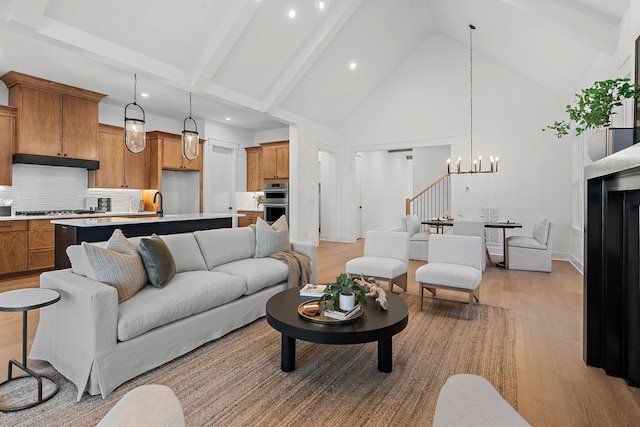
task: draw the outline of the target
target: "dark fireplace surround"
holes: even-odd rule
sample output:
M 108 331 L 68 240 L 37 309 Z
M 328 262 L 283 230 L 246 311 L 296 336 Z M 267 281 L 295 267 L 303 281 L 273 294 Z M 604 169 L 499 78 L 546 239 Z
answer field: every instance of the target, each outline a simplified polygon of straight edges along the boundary
M 585 170 L 587 201 L 586 205 L 584 267 L 584 359 L 587 365 L 603 368 L 607 375 L 624 378 L 630 386 L 640 387 L 640 188 L 640 143 L 588 166 Z

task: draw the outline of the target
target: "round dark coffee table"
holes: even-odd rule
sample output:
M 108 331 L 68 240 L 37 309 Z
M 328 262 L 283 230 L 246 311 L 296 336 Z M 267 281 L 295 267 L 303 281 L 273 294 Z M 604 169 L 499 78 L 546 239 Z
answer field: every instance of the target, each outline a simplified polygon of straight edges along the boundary
M 367 297 L 367 303 L 363 305 L 363 315 L 352 323 L 334 324 L 322 324 L 303 319 L 298 313 L 297 309 L 300 303 L 314 298 L 300 297 L 298 288 L 292 288 L 274 295 L 266 303 L 266 317 L 269 324 L 282 334 L 281 355 L 281 371 L 289 372 L 295 370 L 295 355 L 296 339 L 322 344 L 357 344 L 378 341 L 378 370 L 387 373 L 392 372 L 392 337 L 402 331 L 408 323 L 408 306 L 401 298 L 394 294 L 386 293 L 389 304 L 388 311 L 382 310 L 377 302 L 371 297 Z

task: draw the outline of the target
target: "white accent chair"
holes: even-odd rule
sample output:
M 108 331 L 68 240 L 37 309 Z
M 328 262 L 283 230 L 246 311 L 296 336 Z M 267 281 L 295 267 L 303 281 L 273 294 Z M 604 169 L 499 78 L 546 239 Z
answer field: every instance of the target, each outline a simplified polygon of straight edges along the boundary
M 497 426 L 524 427 L 530 425 L 497 391 L 489 381 L 480 376 L 469 374 L 457 374 L 449 377 L 439 393 L 433 420 L 433 427 L 492 427 Z
M 171 389 L 164 385 L 149 384 L 137 387 L 127 392 L 105 416 L 96 427 L 150 426 L 159 427 L 184 427 L 185 423 L 183 411 L 180 401 Z
M 458 291 L 469 293 L 469 301 L 468 319 L 473 319 L 473 311 L 474 299 L 479 302 L 479 291 L 478 287 L 482 279 L 482 239 L 477 236 L 467 236 L 439 234 L 435 234 L 430 237 L 429 248 L 429 263 L 420 267 L 416 271 L 416 279 L 420 287 L 420 307 L 422 311 L 425 288 L 435 296 L 437 288 Z
M 488 253 L 486 248 L 485 227 L 485 222 L 482 220 L 460 219 L 453 220 L 453 231 L 455 235 L 477 236 L 482 238 L 482 272 L 486 270 L 487 259 Z
M 431 234 L 429 230 L 421 231 L 421 219 L 416 215 L 408 215 L 401 218 L 404 231 L 409 233 L 409 260 L 428 261 L 428 252 L 429 238 Z
M 359 276 L 366 278 L 372 277 L 379 280 L 383 280 L 389 282 L 389 290 L 393 292 L 393 285 L 394 283 L 406 291 L 407 287 L 407 274 L 409 262 L 409 234 L 405 232 L 394 232 L 376 231 L 372 230 L 367 232 L 365 239 L 364 250 L 364 256 L 349 260 L 346 264 L 346 272 L 350 277 Z
M 552 222 L 545 218 L 541 218 L 536 220 L 533 226 L 532 236 L 511 236 L 507 237 L 507 269 L 548 272 L 552 271 L 551 251 L 553 234 L 553 226 Z

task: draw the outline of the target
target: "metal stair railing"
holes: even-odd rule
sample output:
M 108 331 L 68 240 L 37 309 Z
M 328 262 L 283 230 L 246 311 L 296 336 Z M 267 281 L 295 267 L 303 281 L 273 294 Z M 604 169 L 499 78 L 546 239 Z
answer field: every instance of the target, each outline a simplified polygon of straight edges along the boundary
M 405 207 L 406 215 L 416 214 L 422 222 L 431 218 L 446 216 L 449 217 L 451 210 L 451 198 L 450 173 L 446 174 L 411 198 L 406 199 Z

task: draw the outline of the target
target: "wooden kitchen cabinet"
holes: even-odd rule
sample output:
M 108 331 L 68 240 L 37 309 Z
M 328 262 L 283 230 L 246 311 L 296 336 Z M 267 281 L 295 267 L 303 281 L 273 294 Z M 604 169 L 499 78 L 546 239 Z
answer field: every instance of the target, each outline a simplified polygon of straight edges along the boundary
M 147 132 L 147 148 L 150 152 L 149 185 L 150 190 L 142 192 L 142 199 L 146 210 L 157 211 L 159 207 L 158 203 L 153 203 L 153 198 L 156 191 L 162 191 L 162 170 L 169 170 L 187 172 L 199 172 L 199 189 L 200 211 L 203 212 L 203 173 L 202 169 L 204 153 L 203 146 L 205 140 L 200 140 L 199 155 L 195 160 L 190 161 L 183 158 L 181 148 L 181 135 L 174 134 L 158 131 Z
M 262 151 L 264 182 L 280 182 L 288 180 L 289 176 L 289 141 L 281 141 L 279 142 L 265 143 L 261 144 Z
M 246 154 L 246 191 L 251 192 L 263 191 L 264 187 L 264 178 L 262 154 L 262 147 L 258 146 L 245 148 Z
M 252 224 L 256 224 L 258 218 L 263 218 L 263 213 L 260 211 L 240 211 L 239 209 L 238 213 L 246 215 L 243 217 L 238 217 L 238 227 L 246 227 Z
M 98 122 L 98 103 L 106 95 L 70 86 L 11 71 L 0 77 L 9 89 L 9 105 L 17 107 L 16 136 L 14 153 L 72 158 L 76 159 L 97 160 Z
M 4 185 L 8 186 L 12 185 L 12 161 L 13 147 L 15 140 L 15 131 L 16 109 L 13 107 L 0 106 L 0 185 Z
M 8 221 L 0 221 L 0 274 L 14 273 L 27 270 L 27 235 L 28 221 L 14 220 Z
M 194 160 L 185 159 L 182 153 L 182 144 L 181 135 L 170 134 L 168 133 L 155 131 L 148 133 L 147 138 L 151 137 L 155 139 L 163 146 L 161 164 L 163 169 L 167 170 L 188 171 L 200 171 L 202 163 L 202 144 L 201 144 L 198 157 Z
M 27 256 L 28 262 L 28 270 L 38 270 L 42 269 L 53 268 L 55 264 L 55 227 L 49 219 L 28 220 L 28 252 Z
M 137 154 L 131 153 L 124 145 L 124 129 L 120 127 L 100 124 L 98 128 L 98 159 L 100 163 L 100 169 L 93 171 L 89 171 L 89 187 L 96 188 L 123 188 L 140 189 L 149 188 L 150 149 L 146 149 L 142 152 Z

